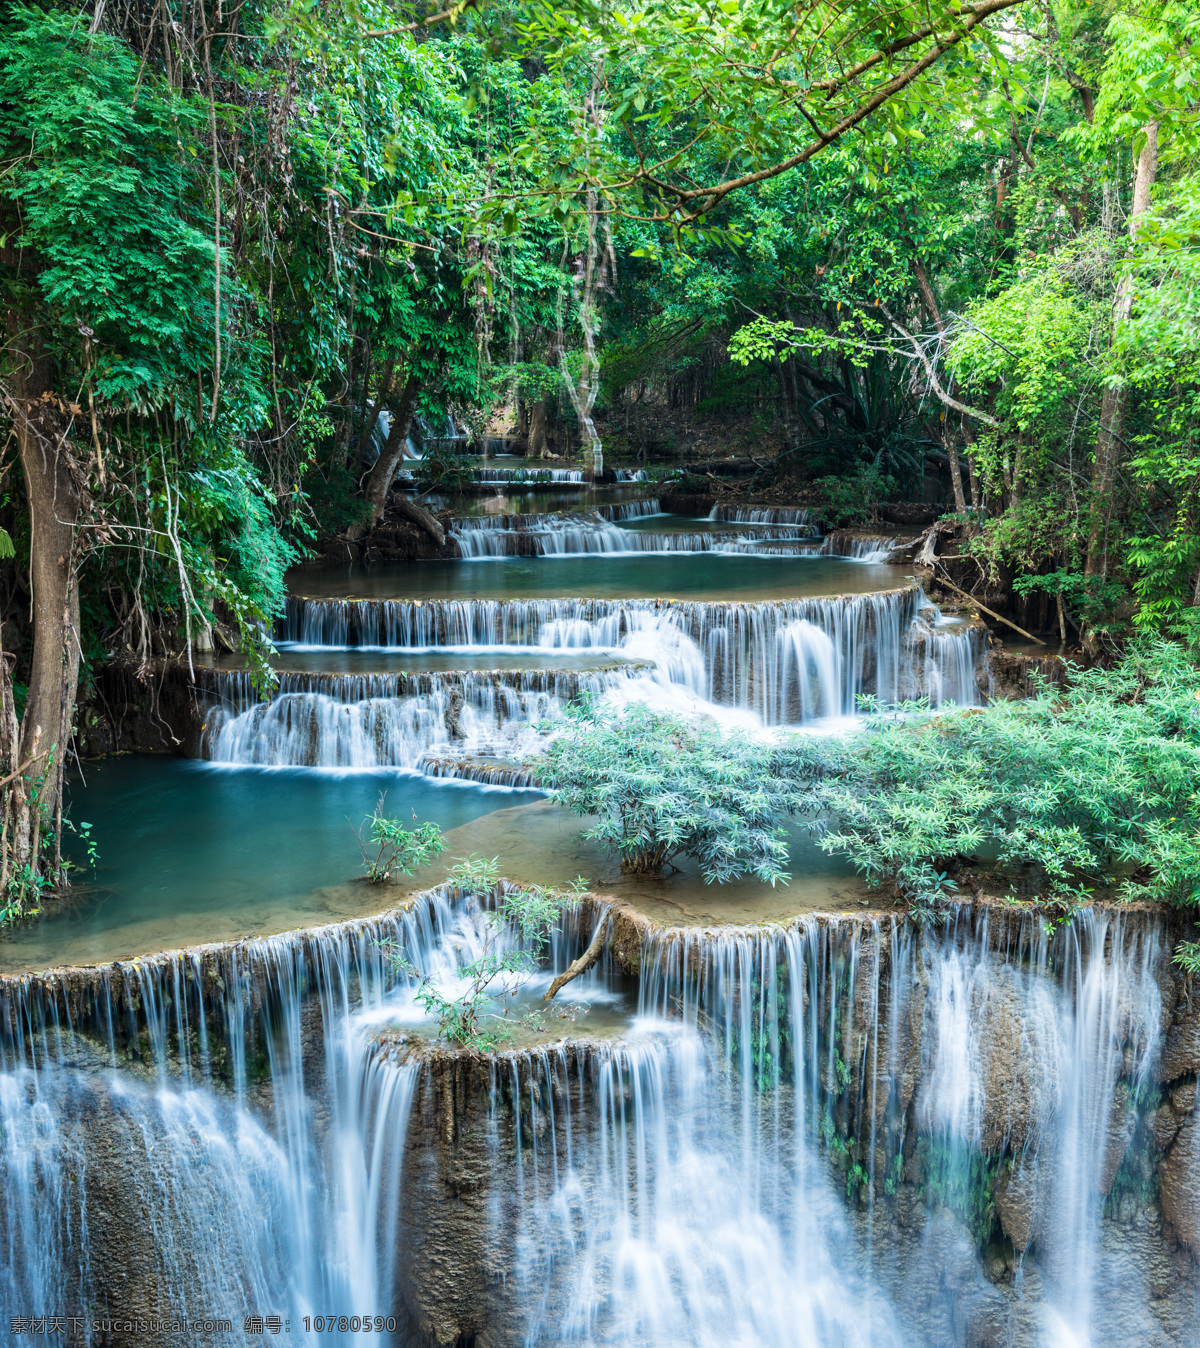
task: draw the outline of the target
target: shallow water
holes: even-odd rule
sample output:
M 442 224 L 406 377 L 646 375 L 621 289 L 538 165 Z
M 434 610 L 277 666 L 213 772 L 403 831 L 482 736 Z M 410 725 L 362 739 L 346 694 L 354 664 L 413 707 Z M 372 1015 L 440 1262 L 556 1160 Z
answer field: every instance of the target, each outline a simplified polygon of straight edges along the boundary
M 413 599 L 502 599 L 563 597 L 704 599 L 714 601 L 758 601 L 865 593 L 904 586 L 909 576 L 904 568 L 862 563 L 838 557 L 766 557 L 704 553 L 700 554 L 608 554 L 533 558 L 511 557 L 439 561 L 334 569 L 302 568 L 288 575 L 291 592 L 310 598 Z
M 401 817 L 413 815 L 452 830 L 514 798 L 474 784 L 440 782 L 416 774 L 378 773 L 345 775 L 304 770 L 230 770 L 182 758 L 131 755 L 85 764 L 85 780 L 70 786 L 70 816 L 91 823 L 100 859 L 93 875 L 77 842 L 67 848 L 80 869 L 68 900 L 48 906 L 44 918 L 20 927 L 0 944 L 0 971 L 97 962 L 200 942 L 229 940 L 378 910 L 389 902 L 374 886 L 347 883 L 362 871 L 361 854 L 353 833 L 386 790 L 388 813 Z
M 798 830 L 793 836 L 793 882 L 774 889 L 754 879 L 708 887 L 689 861 L 662 880 L 629 880 L 603 848 L 580 837 L 584 822 L 529 791 L 514 791 L 397 772 L 345 773 L 308 769 L 228 769 L 179 758 L 131 755 L 86 765 L 86 783 L 71 786 L 71 814 L 92 824 L 100 860 L 93 875 L 77 839 L 69 850 L 79 867 L 70 897 L 0 941 L 0 973 L 115 960 L 199 943 L 228 941 L 379 912 L 414 891 L 440 882 L 457 859 L 472 853 L 498 857 L 503 875 L 520 882 L 564 886 L 583 874 L 594 887 L 626 899 L 659 921 L 686 925 L 776 921 L 805 911 L 857 908 L 867 895 L 860 882 Z M 436 822 L 447 833 L 447 853 L 399 884 L 377 887 L 358 880 L 363 860 L 352 830 L 363 822 L 384 790 L 390 816 Z
M 435 673 L 472 670 L 494 671 L 551 670 L 586 671 L 639 663 L 635 658 L 626 659 L 615 653 L 600 654 L 595 651 L 530 648 L 524 652 L 470 651 L 461 650 L 412 652 L 404 650 L 321 649 L 305 650 L 284 647 L 272 661 L 272 667 L 281 673 L 374 674 L 379 673 Z M 247 667 L 238 656 L 207 660 L 204 667 L 239 672 Z

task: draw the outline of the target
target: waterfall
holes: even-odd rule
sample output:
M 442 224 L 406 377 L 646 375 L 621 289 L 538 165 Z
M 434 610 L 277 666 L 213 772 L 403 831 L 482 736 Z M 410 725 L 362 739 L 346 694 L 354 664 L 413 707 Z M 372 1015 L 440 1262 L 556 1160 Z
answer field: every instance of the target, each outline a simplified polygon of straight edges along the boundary
M 650 498 L 638 501 L 597 506 L 594 511 L 599 517 L 610 522 L 618 522 L 664 514 L 658 498 Z
M 670 531 L 666 532 L 643 532 L 619 528 L 597 514 L 584 515 L 576 514 L 544 515 L 504 515 L 459 519 L 450 530 L 462 558 L 473 559 L 523 555 L 548 557 L 604 554 L 721 552 L 766 554 L 773 550 L 755 547 L 740 533 Z M 795 528 L 765 525 L 757 538 L 802 541 Z M 779 549 L 780 554 L 795 555 L 796 549 Z
M 986 919 L 965 930 L 952 923 L 944 943 L 925 953 L 929 981 L 920 1118 L 934 1144 L 928 1163 L 941 1190 L 962 1192 L 985 1182 L 991 1170 L 999 1216 L 1019 1253 L 1034 1247 L 1046 1295 L 1046 1343 L 1058 1348 L 1109 1341 L 1096 1338 L 1104 1292 L 1130 1277 L 1104 1248 L 1103 1210 L 1137 1126 L 1139 1104 L 1151 1084 L 1161 1041 L 1163 994 L 1159 984 L 1166 955 L 1159 928 L 1124 919 L 1120 913 L 1093 909 L 1080 914 L 1051 941 L 1044 927 L 1026 933 L 1024 959 L 992 949 Z M 1150 1341 L 1133 1331 L 1125 1341 Z
M 843 533 L 834 533 L 824 538 L 820 551 L 822 555 L 839 556 L 866 562 L 886 563 L 891 554 L 903 540 L 891 537 L 875 537 L 850 535 Z
M 615 472 L 615 478 L 618 483 L 627 483 L 644 482 L 649 480 L 649 475 L 645 469 L 630 470 L 624 469 L 617 469 Z
M 64 1314 L 231 1316 L 226 1342 L 259 1342 L 241 1316 L 278 1313 L 298 1336 L 305 1316 L 386 1312 L 373 1342 L 415 1342 L 411 1321 L 436 1320 L 446 1341 L 485 1331 L 494 1343 L 828 1345 L 1009 1342 L 1048 1346 L 1192 1341 L 1192 1282 L 1161 1241 L 1156 1220 L 1128 1223 L 1115 1210 L 1161 1149 L 1158 1081 L 1172 980 L 1166 922 L 1153 915 L 1092 908 L 1053 929 L 1033 911 L 961 907 L 924 933 L 896 917 L 812 915 L 762 928 L 668 928 L 589 902 L 569 908 L 530 996 L 580 953 L 599 921 L 615 923 L 613 953 L 574 986 L 578 1005 L 608 1006 L 600 1037 L 560 1039 L 489 1056 L 415 1052 L 422 1015 L 409 978 L 385 958 L 379 942 L 390 938 L 447 994 L 457 986 L 459 964 L 484 952 L 480 907 L 444 886 L 380 917 L 110 966 L 0 979 L 0 1208 L 7 1258 L 0 1272 L 0 1312 L 48 1304 Z M 636 1006 L 622 1002 L 610 958 L 638 975 Z M 1195 1071 L 1188 1058 L 1170 1069 L 1186 1085 Z M 321 1341 L 359 1343 L 349 1325 Z
M 433 650 L 585 650 L 654 662 L 659 686 L 680 685 L 708 702 L 750 711 L 768 725 L 797 723 L 814 716 L 852 716 L 858 695 L 871 692 L 884 702 L 927 696 L 933 705 L 978 703 L 975 674 L 984 635 L 975 624 L 938 625 L 935 609 L 915 587 L 863 595 L 744 604 L 582 599 L 423 601 L 289 601 L 281 640 L 309 647 Z M 629 693 L 628 683 L 612 691 Z
M 806 509 L 789 507 L 760 507 L 730 506 L 717 504 L 713 506 L 708 517 L 711 521 L 752 524 L 784 524 L 800 526 L 811 526 L 810 512 Z
M 549 1127 L 540 1142 L 542 1170 L 559 1169 L 560 1181 L 543 1200 L 532 1164 L 516 1177 L 521 1200 L 517 1286 L 531 1313 L 523 1342 L 634 1345 L 675 1343 L 714 1348 L 730 1345 L 899 1345 L 903 1342 L 885 1302 L 856 1272 L 850 1233 L 834 1186 L 818 1175 L 802 1119 L 763 1121 L 756 1106 L 753 1074 L 743 1080 L 729 1058 L 691 1026 L 647 1020 L 619 1050 L 598 1057 L 593 1088 L 595 1126 L 569 1131 L 572 1150 L 546 1155 Z M 534 1081 L 542 1101 L 551 1098 L 555 1065 L 551 1060 L 546 1083 Z M 767 1154 L 772 1136 L 779 1152 Z
M 8 1256 L 0 1273 L 0 1312 L 73 1315 L 102 1327 L 71 1342 L 106 1343 L 105 1320 L 164 1317 L 192 1322 L 229 1317 L 221 1342 L 261 1343 L 242 1318 L 251 1312 L 280 1315 L 300 1342 L 305 1317 L 382 1316 L 367 1327 L 376 1343 L 405 1344 L 394 1283 L 408 1121 L 420 1067 L 378 1051 L 377 1025 L 386 1019 L 420 1023 L 411 981 L 384 959 L 378 941 L 387 937 L 406 951 L 415 968 L 449 992 L 458 979 L 458 961 L 482 955 L 485 919 L 477 904 L 442 886 L 383 918 L 171 955 L 64 976 L 0 980 L 0 1209 Z M 563 969 L 582 947 L 573 929 L 552 943 L 551 967 Z M 331 1321 L 320 1342 L 360 1344 L 361 1330 Z M 132 1345 L 147 1341 L 126 1332 L 117 1342 Z M 500 951 L 514 945 L 513 933 L 501 933 Z
M 435 776 L 464 776 L 462 769 L 449 770 L 446 757 L 520 756 L 541 746 L 537 723 L 559 716 L 565 704 L 586 692 L 600 698 L 646 676 L 648 664 L 631 664 L 589 671 L 532 670 L 360 675 L 282 674 L 278 690 L 269 702 L 259 702 L 246 674 L 230 673 L 208 681 L 222 701 L 207 714 L 202 739 L 202 756 L 214 762 L 247 766 L 305 766 L 354 770 L 414 768 Z M 526 772 L 518 782 L 492 772 L 485 784 L 531 785 Z
M 503 468 L 485 467 L 472 470 L 472 480 L 481 483 L 508 484 L 583 484 L 583 472 L 578 469 L 548 468 Z
M 89 1319 L 169 1316 L 176 1320 L 230 1317 L 222 1342 L 259 1342 L 242 1328 L 246 1313 L 280 1314 L 298 1336 L 305 1316 L 370 1307 L 394 1316 L 389 1249 L 399 1201 L 403 1139 L 416 1069 L 388 1064 L 369 1054 L 364 1024 L 350 1012 L 352 998 L 377 1003 L 386 986 L 377 950 L 337 929 L 302 944 L 280 937 L 223 953 L 218 973 L 200 954 L 160 958 L 122 972 L 104 970 L 84 993 L 6 985 L 3 991 L 4 1040 L 0 1055 L 0 1102 L 5 1111 L 3 1166 L 5 1231 L 18 1253 L 3 1276 L 3 1310 L 88 1308 Z M 304 996 L 315 981 L 326 1031 L 323 1050 L 304 1052 Z M 417 951 L 426 944 L 440 913 L 432 907 L 390 924 Z M 54 1287 L 46 1276 L 45 1247 L 54 1239 L 55 1266 L 76 1285 Z M 140 1057 L 150 1074 L 112 1070 Z M 319 1109 L 306 1072 L 322 1082 Z M 357 1343 L 358 1335 L 334 1333 L 332 1343 Z M 103 1330 L 76 1342 L 107 1342 Z

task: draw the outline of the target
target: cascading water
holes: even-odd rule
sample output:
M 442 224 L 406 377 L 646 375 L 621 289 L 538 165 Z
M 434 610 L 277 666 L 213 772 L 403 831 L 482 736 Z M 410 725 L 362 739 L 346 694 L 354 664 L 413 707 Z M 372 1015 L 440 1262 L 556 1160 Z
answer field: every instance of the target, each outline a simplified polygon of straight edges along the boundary
M 1127 1238 L 1104 1210 L 1132 1136 L 1155 1111 L 1148 1093 L 1159 1044 L 1165 954 L 1158 928 L 1101 912 L 1084 913 L 1050 940 L 1042 923 L 1027 917 L 993 930 L 986 913 L 964 913 L 924 940 L 896 923 L 812 920 L 767 932 L 664 933 L 642 951 L 641 1014 L 635 1035 L 593 1069 L 595 1114 L 555 1118 L 547 1103 L 567 1098 L 552 1057 L 527 1084 L 521 1127 L 538 1130 L 538 1173 L 520 1169 L 520 1299 L 532 1309 L 526 1343 L 880 1343 L 1082 1345 L 1195 1342 L 1187 1281 L 1170 1312 L 1152 1310 L 1151 1270 L 1129 1262 Z M 1000 1231 L 1016 1245 L 1015 1260 L 994 1264 Z
M 913 588 L 858 596 L 749 604 L 681 603 L 653 600 L 289 601 L 282 640 L 306 649 L 355 648 L 409 651 L 529 652 L 582 651 L 639 662 L 641 668 L 603 671 L 588 684 L 589 691 L 619 702 L 640 701 L 675 710 L 700 710 L 749 729 L 852 716 L 860 694 L 872 693 L 884 703 L 926 697 L 932 705 L 977 703 L 976 672 L 983 635 L 976 624 L 939 623 L 937 610 Z M 212 759 L 244 763 L 312 763 L 344 767 L 413 766 L 427 756 L 448 753 L 453 740 L 469 754 L 492 755 L 534 750 L 537 737 L 520 734 L 521 724 L 555 716 L 569 690 L 531 693 L 509 686 L 509 675 L 461 676 L 458 700 L 444 687 L 390 703 L 374 691 L 340 701 L 320 693 L 287 693 L 287 685 L 270 705 L 243 709 L 233 719 L 220 710 L 211 714 L 207 742 Z
M 85 972 L 86 986 L 51 977 L 34 988 L 27 979 L 0 982 L 0 1212 L 9 1256 L 0 1275 L 0 1315 L 51 1314 L 78 1319 L 69 1342 L 84 1344 L 180 1342 L 178 1323 L 162 1337 L 155 1320 L 183 1321 L 223 1342 L 261 1342 L 244 1317 L 276 1315 L 296 1342 L 356 1343 L 406 1344 L 395 1281 L 406 1133 L 419 1067 L 375 1050 L 380 1023 L 421 1024 L 410 978 L 386 958 L 381 940 L 403 948 L 415 969 L 453 996 L 461 961 L 515 945 L 507 928 L 485 946 L 486 919 L 477 904 L 444 887 L 386 918 L 226 948 L 161 956 L 134 967 Z M 564 969 L 580 946 L 559 934 L 551 946 L 551 968 Z
M 830 535 L 823 540 L 820 550 L 821 555 L 840 556 L 864 562 L 885 563 L 902 540 L 890 537 L 859 536 L 836 533 Z
M 639 501 L 610 504 L 595 507 L 595 512 L 600 518 L 609 522 L 618 522 L 651 517 L 663 514 L 660 502 L 657 498 L 649 498 Z
M 505 468 L 485 467 L 472 470 L 472 480 L 481 483 L 506 484 L 583 484 L 584 480 L 582 470 L 576 469 L 548 468 Z
M 644 532 L 621 528 L 596 515 L 503 515 L 461 519 L 451 530 L 461 556 L 469 560 L 520 555 L 544 557 L 644 553 L 746 552 L 769 553 L 771 549 L 753 546 L 760 540 L 790 540 L 798 544 L 807 539 L 787 526 L 763 526 L 755 539 L 748 542 L 744 534 L 708 532 Z M 799 549 L 779 549 L 785 555 L 796 555 Z
M 304 1317 L 339 1315 L 318 1341 L 358 1343 L 349 1315 L 381 1315 L 372 1341 L 397 1345 L 478 1335 L 500 1344 L 715 1345 L 1100 1345 L 1193 1343 L 1196 1326 L 1185 1265 L 1134 1257 L 1160 1239 L 1155 1224 L 1125 1222 L 1115 1206 L 1146 1167 L 1138 1140 L 1160 1131 L 1157 1080 L 1172 977 L 1161 918 L 1094 909 L 1051 931 L 1034 914 L 964 908 L 924 934 L 895 918 L 813 917 L 762 929 L 645 929 L 613 939 L 640 973 L 636 1007 L 618 1013 L 616 1034 L 495 1055 L 426 1059 L 405 1050 L 422 1017 L 410 985 L 378 943 L 391 938 L 448 995 L 459 985 L 458 965 L 485 952 L 480 910 L 443 888 L 384 918 L 111 967 L 0 981 L 0 1173 L 7 1260 L 0 1274 L 0 1313 L 46 1308 L 100 1322 L 158 1315 L 229 1318 L 222 1342 L 259 1342 L 244 1315 L 278 1315 L 305 1342 Z M 623 912 L 577 908 L 554 938 L 548 969 L 564 970 L 596 927 Z M 611 1003 L 614 975 L 605 960 L 575 986 L 579 1006 Z M 78 1335 L 80 1344 L 176 1342 L 120 1329 Z
M 537 723 L 560 715 L 565 704 L 585 693 L 600 698 L 644 677 L 644 666 L 628 665 L 589 671 L 529 670 L 408 675 L 282 675 L 278 691 L 269 702 L 259 702 L 247 676 L 233 673 L 210 682 L 222 700 L 205 718 L 202 754 L 213 762 L 245 766 L 305 766 L 353 770 L 425 767 L 425 760 L 449 754 L 459 757 L 519 756 L 540 746 Z M 431 775 L 454 775 L 441 766 Z
M 708 518 L 713 521 L 746 524 L 766 524 L 804 526 L 811 526 L 812 522 L 809 511 L 803 508 L 783 507 L 760 507 L 730 506 L 717 504 L 713 507 Z
M 920 645 L 920 660 L 933 659 L 942 685 L 937 699 L 970 705 L 976 701 L 973 672 L 981 638 L 976 625 L 931 626 L 924 617 L 911 643 L 906 638 L 916 619 L 933 609 L 915 587 L 858 596 L 740 604 L 631 600 L 325 601 L 289 600 L 281 641 L 305 648 L 512 650 L 584 649 L 653 658 L 643 638 L 648 624 L 694 643 L 704 662 L 709 699 L 757 711 L 769 725 L 800 719 L 791 710 L 813 661 L 814 628 L 829 638 L 835 653 L 835 695 L 825 696 L 826 714 L 850 714 L 858 693 L 874 692 L 883 702 L 914 694 L 911 688 L 929 678 L 907 658 Z M 627 639 L 636 632 L 642 638 L 630 652 Z M 954 658 L 933 657 L 943 644 Z M 822 653 L 819 663 L 826 670 L 830 664 Z

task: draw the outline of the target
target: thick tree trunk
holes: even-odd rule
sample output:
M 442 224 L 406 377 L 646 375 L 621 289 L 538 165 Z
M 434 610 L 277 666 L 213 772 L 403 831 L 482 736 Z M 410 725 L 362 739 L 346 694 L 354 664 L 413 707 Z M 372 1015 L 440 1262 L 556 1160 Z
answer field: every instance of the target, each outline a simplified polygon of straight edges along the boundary
M 405 495 L 399 494 L 395 499 L 393 507 L 398 514 L 416 524 L 424 531 L 441 547 L 445 545 L 445 534 L 441 524 L 430 511 Z
M 967 449 L 967 466 L 971 497 L 970 502 L 972 508 L 976 510 L 983 510 L 983 496 L 977 473 L 976 456 L 969 451 L 974 442 L 973 434 L 965 417 L 961 423 L 961 427 L 964 443 Z
M 389 493 L 404 455 L 406 442 L 413 418 L 420 384 L 415 376 L 410 376 L 406 381 L 394 410 L 387 440 L 370 474 L 364 495 L 370 509 L 369 525 L 352 531 L 352 536 L 360 537 L 378 522 L 388 502 Z M 420 526 L 440 547 L 445 544 L 445 533 L 437 519 L 426 509 L 401 495 L 395 501 L 395 512 Z
M 411 374 L 406 380 L 394 410 L 388 436 L 380 455 L 370 473 L 364 494 L 365 499 L 370 508 L 370 525 L 374 525 L 382 515 L 390 490 L 402 461 L 420 387 L 418 379 Z
M 365 464 L 368 450 L 384 401 L 389 393 L 397 359 L 393 356 L 387 360 L 380 382 L 379 392 L 366 421 L 357 447 L 354 463 L 359 466 Z
M 532 458 L 541 459 L 555 457 L 550 450 L 547 432 L 548 422 L 548 400 L 542 399 L 533 404 L 530 411 L 529 430 L 529 438 L 527 456 Z
M 41 873 L 39 842 L 44 833 L 59 823 L 64 761 L 70 737 L 79 667 L 79 600 L 74 571 L 74 542 L 81 501 L 72 476 L 65 434 L 56 423 L 57 402 L 49 399 L 51 364 L 36 327 L 18 310 L 7 312 L 11 369 L 6 391 L 25 483 L 31 527 L 30 580 L 33 603 L 33 649 L 26 703 L 11 771 L 19 774 L 11 789 L 17 799 L 5 802 L 14 871 L 28 875 Z
M 1092 525 L 1089 535 L 1085 572 L 1088 576 L 1104 575 L 1108 570 L 1107 541 L 1121 447 L 1123 443 L 1127 391 L 1122 384 L 1106 387 L 1103 393 L 1092 481 Z M 1158 162 L 1157 123 L 1150 123 L 1143 129 L 1145 137 L 1137 162 L 1132 206 L 1129 218 L 1129 234 L 1136 239 L 1139 218 L 1148 210 Z M 1128 319 L 1132 308 L 1132 287 L 1128 278 L 1123 278 L 1117 288 L 1113 310 L 1112 331 L 1114 338 Z

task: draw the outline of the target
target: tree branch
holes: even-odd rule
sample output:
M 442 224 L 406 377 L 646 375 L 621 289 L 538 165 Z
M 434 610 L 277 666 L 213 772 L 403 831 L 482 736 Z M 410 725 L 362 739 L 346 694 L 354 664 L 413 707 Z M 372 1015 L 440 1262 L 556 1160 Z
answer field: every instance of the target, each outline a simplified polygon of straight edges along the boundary
M 601 920 L 586 950 L 562 973 L 555 978 L 543 998 L 544 1003 L 551 1001 L 562 987 L 590 969 L 598 962 L 605 947 L 610 923 L 608 916 L 604 916 Z
M 679 223 L 689 223 L 708 213 L 731 192 L 777 177 L 806 162 L 846 132 L 857 126 L 892 96 L 913 82 L 947 51 L 961 42 L 990 17 L 1027 0 L 984 0 L 984 2 L 960 11 L 963 17 L 962 25 L 943 37 L 937 37 L 932 49 L 879 89 L 833 127 L 796 154 L 772 166 L 706 187 L 690 189 L 677 188 L 645 175 L 644 180 L 664 197 L 673 199 L 680 204 L 699 202 Z
M 886 306 L 880 304 L 879 308 L 884 313 L 892 327 L 908 341 L 924 368 L 932 391 L 947 406 L 994 428 L 999 428 L 1000 422 L 991 415 L 969 406 L 952 397 L 940 384 L 931 362 L 914 335 L 894 318 Z

